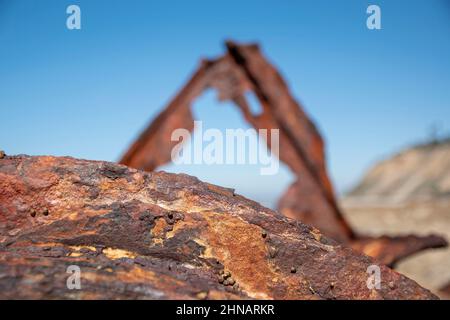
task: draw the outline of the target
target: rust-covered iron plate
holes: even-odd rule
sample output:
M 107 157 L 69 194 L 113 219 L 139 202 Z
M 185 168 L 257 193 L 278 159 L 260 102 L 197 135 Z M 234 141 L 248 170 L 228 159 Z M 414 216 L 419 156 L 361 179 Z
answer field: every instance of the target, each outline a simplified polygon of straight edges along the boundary
M 381 289 L 366 286 L 368 278 L 367 268 L 377 262 L 330 239 L 314 228 L 270 210 L 227 189 L 202 182 L 192 176 L 155 172 L 148 173 L 113 163 L 82 160 L 65 157 L 4 156 L 0 161 L 0 298 L 49 299 L 53 298 L 102 299 L 436 299 L 434 295 L 406 277 L 381 264 Z M 72 265 L 79 266 L 81 273 L 81 290 L 70 290 L 66 284 L 68 277 L 67 268 Z

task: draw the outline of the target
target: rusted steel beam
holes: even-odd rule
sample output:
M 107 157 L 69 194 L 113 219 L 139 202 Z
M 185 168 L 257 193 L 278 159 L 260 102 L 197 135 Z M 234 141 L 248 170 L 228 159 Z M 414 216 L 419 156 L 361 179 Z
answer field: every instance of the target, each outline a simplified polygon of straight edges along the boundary
M 402 259 L 421 251 L 425 249 L 446 247 L 447 243 L 444 238 L 435 235 L 425 236 L 405 235 L 407 236 L 396 236 L 394 237 L 384 236 L 373 238 L 368 237 L 364 238 L 359 238 L 351 242 L 351 247 L 358 251 L 375 258 L 382 263 L 390 266 L 394 265 Z
M 381 289 L 369 288 L 367 284 L 367 268 L 376 262 L 322 235 L 319 230 L 283 216 L 237 194 L 231 190 L 202 182 L 193 177 L 159 172 L 148 173 L 112 163 L 60 157 L 5 156 L 0 163 L 0 298 L 155 299 L 372 299 L 433 299 L 437 297 L 413 281 L 381 264 Z M 81 268 L 80 290 L 71 290 L 66 286 L 67 268 L 71 264 Z
M 121 159 L 120 163 L 133 167 L 150 171 L 170 161 L 171 150 L 178 142 L 171 142 L 171 133 L 178 128 L 193 129 L 193 122 L 191 107 L 194 100 L 207 88 L 217 89 L 220 100 L 231 100 L 237 104 L 246 120 L 256 129 L 280 129 L 280 152 L 277 156 L 289 166 L 298 179 L 295 185 L 309 193 L 309 197 L 301 197 L 302 206 L 307 208 L 308 215 L 313 216 L 318 228 L 326 230 L 329 235 L 336 239 L 343 241 L 353 236 L 351 230 L 337 208 L 333 190 L 326 171 L 322 139 L 315 126 L 303 111 L 301 107 L 292 97 L 281 76 L 274 67 L 267 62 L 256 45 L 238 45 L 232 42 L 227 42 L 228 53 L 216 60 L 203 61 L 189 82 L 141 135 Z M 257 115 L 252 115 L 245 96 L 246 91 L 253 91 L 261 104 L 263 112 Z M 301 221 L 305 214 L 302 210 L 289 213 Z M 320 222 L 326 220 L 325 225 Z M 280 211 L 284 211 L 283 205 Z
M 320 229 L 326 235 L 336 240 L 367 252 L 371 252 L 372 256 L 392 265 L 401 258 L 424 249 L 445 246 L 446 242 L 441 238 L 437 241 L 430 242 L 429 238 L 414 237 L 415 241 L 409 244 L 410 237 L 371 239 L 364 237 L 360 240 L 342 214 L 337 204 L 331 182 L 327 174 L 323 140 L 316 127 L 303 110 L 302 106 L 292 97 L 286 84 L 279 72 L 264 58 L 257 45 L 239 45 L 233 42 L 226 42 L 227 51 L 225 55 L 215 60 L 203 61 L 188 83 L 141 135 L 121 159 L 120 163 L 136 168 L 151 171 L 170 161 L 171 150 L 179 141 L 171 142 L 171 134 L 176 128 L 193 129 L 193 119 L 191 108 L 194 100 L 207 88 L 216 88 L 220 100 L 231 100 L 238 106 L 246 120 L 256 129 L 279 129 L 280 140 L 278 157 L 287 164 L 296 177 L 296 181 L 291 185 L 279 201 L 278 210 L 286 216 L 296 219 Z M 252 114 L 244 93 L 249 91 L 254 92 L 262 108 L 261 114 Z M 383 251 L 366 249 L 381 244 Z M 266 140 L 269 149 L 271 139 Z

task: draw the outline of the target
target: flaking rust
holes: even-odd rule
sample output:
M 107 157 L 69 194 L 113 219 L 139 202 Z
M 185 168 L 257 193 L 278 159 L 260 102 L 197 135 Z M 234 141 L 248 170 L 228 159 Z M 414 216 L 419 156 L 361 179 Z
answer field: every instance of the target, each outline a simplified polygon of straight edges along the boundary
M 193 177 L 159 172 L 148 173 L 112 163 L 82 160 L 66 157 L 34 157 L 20 155 L 0 158 L 0 282 L 0 298 L 49 299 L 53 298 L 76 299 L 363 299 L 436 299 L 434 295 L 411 280 L 382 265 L 381 289 L 369 289 L 367 285 L 367 268 L 375 261 L 320 234 L 318 230 L 285 217 L 237 194 L 233 196 L 227 189 L 204 183 Z M 74 265 L 80 268 L 81 290 L 66 287 L 68 277 L 67 268 Z M 277 255 L 271 256 L 269 248 L 277 248 Z
M 187 83 L 169 104 L 154 120 L 126 152 L 120 162 L 131 167 L 151 171 L 170 161 L 172 148 L 179 142 L 171 141 L 171 134 L 175 129 L 182 128 L 192 131 L 194 121 L 191 109 L 194 100 L 208 88 L 216 88 L 219 100 L 230 100 L 236 104 L 244 117 L 255 129 L 279 129 L 280 139 L 278 156 L 291 170 L 297 178 L 280 199 L 278 209 L 286 216 L 316 227 L 329 237 L 379 259 L 383 263 L 391 266 L 401 259 L 426 248 L 438 248 L 448 245 L 443 238 L 436 236 L 421 237 L 411 236 L 371 238 L 357 235 L 348 224 L 337 204 L 332 184 L 327 174 L 323 140 L 316 127 L 304 111 L 302 107 L 292 96 L 280 73 L 264 58 L 257 45 L 239 45 L 231 41 L 226 43 L 227 51 L 225 55 L 214 60 L 203 60 L 198 69 Z M 252 91 L 258 99 L 262 110 L 261 114 L 253 114 L 245 95 L 247 91 Z M 271 139 L 266 140 L 269 149 Z

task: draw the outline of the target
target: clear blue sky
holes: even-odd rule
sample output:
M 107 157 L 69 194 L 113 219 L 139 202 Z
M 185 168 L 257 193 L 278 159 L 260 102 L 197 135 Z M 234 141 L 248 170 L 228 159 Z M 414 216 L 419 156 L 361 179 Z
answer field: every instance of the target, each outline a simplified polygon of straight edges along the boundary
M 223 39 L 259 42 L 268 58 L 280 69 L 296 98 L 300 100 L 318 125 L 327 142 L 328 163 L 334 183 L 341 192 L 353 185 L 371 164 L 394 151 L 425 138 L 430 125 L 437 122 L 445 132 L 450 130 L 450 0 L 343 1 L 205 1 L 71 0 L 0 0 L 0 148 L 9 153 L 68 155 L 90 159 L 117 160 L 128 145 L 169 100 L 195 69 L 201 57 L 212 57 L 223 53 Z M 238 192 L 270 205 L 283 190 L 291 178 L 285 167 L 277 177 L 260 177 L 257 168 L 245 166 L 231 167 L 200 167 L 176 168 L 168 165 L 169 170 L 191 173 L 211 182 L 237 188 Z M 206 127 L 230 128 L 247 127 L 232 104 L 217 104 L 213 93 L 208 93 L 195 104 L 195 114 L 204 121 Z M 382 11 L 382 30 L 372 32 L 366 28 L 366 9 L 369 4 L 378 4 Z M 66 7 L 71 4 L 80 5 L 82 13 L 82 30 L 71 31 L 66 28 Z

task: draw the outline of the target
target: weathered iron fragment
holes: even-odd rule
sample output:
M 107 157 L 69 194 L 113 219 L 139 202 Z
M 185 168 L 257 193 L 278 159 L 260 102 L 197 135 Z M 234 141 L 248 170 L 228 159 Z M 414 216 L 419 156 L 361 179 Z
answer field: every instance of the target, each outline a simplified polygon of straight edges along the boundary
M 433 299 L 437 297 L 413 281 L 385 266 L 381 266 L 382 278 L 381 289 L 369 289 L 367 285 L 367 267 L 375 261 L 324 236 L 316 229 L 272 211 L 225 188 L 201 182 L 194 177 L 158 172 L 147 173 L 116 164 L 63 157 L 7 156 L 0 160 L 0 279 L 0 298 L 154 299 L 359 299 Z M 79 266 L 81 290 L 71 290 L 65 285 L 68 278 L 67 268 L 72 265 Z
M 398 236 L 394 237 L 384 236 L 373 238 L 368 237 L 364 238 L 359 238 L 351 242 L 351 247 L 356 250 L 370 256 L 374 257 L 383 264 L 389 265 L 393 265 L 402 259 L 425 249 L 446 247 L 447 243 L 443 238 L 435 235 L 425 236 L 405 235 L 407 236 Z
M 323 141 L 316 127 L 303 110 L 302 106 L 292 97 L 286 84 L 279 72 L 264 58 L 257 45 L 240 45 L 227 41 L 227 51 L 224 56 L 211 61 L 204 60 L 190 80 L 133 144 L 119 162 L 131 167 L 151 171 L 170 161 L 171 151 L 178 141 L 171 141 L 171 134 L 175 129 L 182 128 L 192 131 L 194 122 L 191 110 L 192 103 L 206 88 L 216 88 L 219 100 L 231 100 L 238 106 L 244 118 L 256 129 L 279 129 L 280 137 L 279 158 L 287 164 L 296 177 L 296 181 L 291 185 L 279 201 L 278 210 L 286 216 L 314 226 L 330 237 L 342 243 L 352 245 L 363 252 L 370 252 L 374 258 L 380 258 L 385 264 L 392 265 L 402 258 L 424 249 L 445 246 L 446 242 L 442 238 L 431 242 L 429 237 L 414 237 L 414 243 L 408 243 L 409 237 L 372 239 L 365 237 L 361 241 L 347 222 L 337 204 L 332 185 L 327 173 Z M 262 111 L 259 115 L 252 113 L 245 95 L 246 91 L 252 91 L 260 103 Z M 383 250 L 367 250 L 376 245 Z M 270 135 L 266 141 L 270 149 Z

